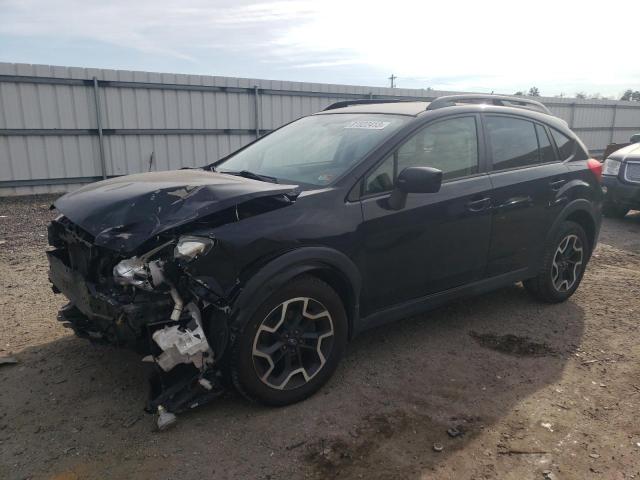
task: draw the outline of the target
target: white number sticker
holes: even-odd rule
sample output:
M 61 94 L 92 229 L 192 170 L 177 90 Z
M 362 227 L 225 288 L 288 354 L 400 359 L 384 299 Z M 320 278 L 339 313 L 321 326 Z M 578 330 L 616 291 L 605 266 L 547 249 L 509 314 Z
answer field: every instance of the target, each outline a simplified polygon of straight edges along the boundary
M 368 129 L 379 130 L 383 129 L 392 122 L 386 121 L 375 121 L 371 120 L 369 121 L 363 120 L 358 121 L 353 121 L 343 128 L 348 129 Z

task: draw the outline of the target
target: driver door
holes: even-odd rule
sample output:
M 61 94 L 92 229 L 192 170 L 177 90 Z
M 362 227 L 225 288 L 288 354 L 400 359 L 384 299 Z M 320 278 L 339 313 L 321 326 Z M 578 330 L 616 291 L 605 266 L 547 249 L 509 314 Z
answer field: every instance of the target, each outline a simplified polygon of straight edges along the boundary
M 463 285 L 483 278 L 486 267 L 491 227 L 491 183 L 480 162 L 479 135 L 479 119 L 475 114 L 439 120 L 429 124 L 414 134 L 375 168 L 364 180 L 364 190 L 362 198 L 365 276 L 363 311 L 364 315 L 417 298 Z M 390 210 L 387 201 L 399 172 L 410 166 L 426 166 L 438 168 L 443 172 L 443 183 L 439 193 L 409 194 L 404 209 Z

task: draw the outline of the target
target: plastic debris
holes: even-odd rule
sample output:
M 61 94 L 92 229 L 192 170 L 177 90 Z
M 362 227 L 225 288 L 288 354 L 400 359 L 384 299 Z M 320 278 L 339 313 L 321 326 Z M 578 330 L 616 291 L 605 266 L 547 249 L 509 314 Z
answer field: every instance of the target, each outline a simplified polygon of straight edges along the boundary
M 451 437 L 454 438 L 462 435 L 462 431 L 456 427 L 452 427 L 447 430 L 447 434 Z
M 548 422 L 543 422 L 542 421 L 541 426 L 545 428 L 551 432 L 553 432 L 552 424 Z
M 7 356 L 5 357 L 0 357 L 0 365 L 8 365 L 15 364 L 19 363 L 17 359 L 15 357 Z
M 172 413 L 167 411 L 162 405 L 159 405 L 157 409 L 158 415 L 157 422 L 157 426 L 160 431 L 164 431 L 172 426 L 176 423 L 177 419 L 176 415 Z
M 136 416 L 138 417 L 133 417 L 123 422 L 123 427 L 128 428 L 132 427 L 135 423 L 137 423 L 142 417 L 140 416 Z

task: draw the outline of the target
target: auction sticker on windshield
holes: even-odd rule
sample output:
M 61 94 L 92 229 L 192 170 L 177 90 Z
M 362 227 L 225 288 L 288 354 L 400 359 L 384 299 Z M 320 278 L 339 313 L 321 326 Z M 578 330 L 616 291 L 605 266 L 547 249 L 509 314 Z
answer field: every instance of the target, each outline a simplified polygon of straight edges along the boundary
M 351 122 L 344 127 L 346 129 L 368 129 L 379 130 L 383 129 L 392 122 L 386 121 L 364 120 L 355 121 Z

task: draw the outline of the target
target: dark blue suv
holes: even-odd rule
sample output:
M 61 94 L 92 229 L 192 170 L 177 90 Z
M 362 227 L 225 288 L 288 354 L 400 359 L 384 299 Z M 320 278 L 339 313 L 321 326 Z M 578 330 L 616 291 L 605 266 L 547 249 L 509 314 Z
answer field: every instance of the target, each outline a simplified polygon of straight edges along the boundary
M 208 400 L 230 383 L 246 396 L 276 406 L 298 401 L 314 393 L 334 372 L 350 338 L 368 328 L 422 312 L 457 297 L 477 294 L 521 281 L 537 300 L 563 302 L 577 289 L 597 240 L 602 213 L 601 164 L 591 159 L 579 138 L 539 102 L 524 98 L 466 95 L 439 98 L 431 102 L 367 101 L 339 102 L 316 114 L 296 120 L 220 160 L 203 168 L 132 175 L 94 183 L 62 197 L 54 204 L 61 214 L 50 226 L 50 281 L 71 301 L 59 315 L 77 334 L 93 340 L 132 346 L 148 355 L 159 368 L 150 409 L 177 411 Z
M 605 159 L 603 169 L 603 180 L 605 195 L 603 206 L 603 212 L 605 216 L 616 218 L 622 218 L 632 209 L 640 209 L 640 136 L 634 143 L 613 152 Z

